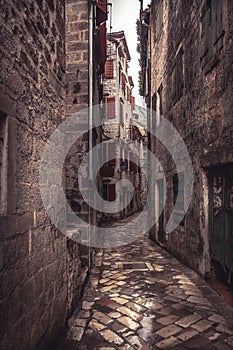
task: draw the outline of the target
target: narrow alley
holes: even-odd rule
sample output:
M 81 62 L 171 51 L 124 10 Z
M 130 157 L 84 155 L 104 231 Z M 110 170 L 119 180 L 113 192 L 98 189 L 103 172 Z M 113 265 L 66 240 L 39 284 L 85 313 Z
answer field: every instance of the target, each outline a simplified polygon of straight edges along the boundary
M 112 350 L 117 349 L 122 350 L 177 349 L 230 350 L 233 346 L 233 319 L 232 308 L 226 304 L 220 296 L 209 287 L 201 277 L 151 241 L 146 236 L 135 242 L 118 249 L 106 249 L 97 253 L 95 257 L 88 284 L 78 308 L 69 321 L 69 331 L 64 344 L 58 350 Z
M 233 59 L 233 0 L 0 0 L 0 282 L 0 350 L 155 350 L 160 349 L 195 350 L 233 350 Z

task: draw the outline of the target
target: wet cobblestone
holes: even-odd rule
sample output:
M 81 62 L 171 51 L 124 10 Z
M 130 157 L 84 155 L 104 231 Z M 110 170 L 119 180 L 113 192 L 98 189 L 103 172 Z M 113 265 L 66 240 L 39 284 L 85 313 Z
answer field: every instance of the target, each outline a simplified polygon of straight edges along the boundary
M 69 332 L 61 350 L 111 350 L 115 349 L 124 350 L 176 349 L 180 350 L 184 349 L 229 350 L 233 348 L 233 329 L 232 325 L 233 309 L 224 302 L 205 282 L 201 277 L 152 242 L 146 236 L 131 244 L 118 249 L 99 251 L 96 255 L 97 264 L 93 266 L 88 287 L 82 301 L 82 310 L 77 310 L 69 321 Z

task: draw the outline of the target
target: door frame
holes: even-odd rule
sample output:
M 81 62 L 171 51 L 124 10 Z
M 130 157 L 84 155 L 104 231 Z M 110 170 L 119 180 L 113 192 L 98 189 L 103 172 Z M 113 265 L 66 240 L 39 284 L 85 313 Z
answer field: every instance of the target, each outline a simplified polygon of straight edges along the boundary
M 232 162 L 227 164 L 223 164 L 218 166 L 212 167 L 208 169 L 208 193 L 209 201 L 208 206 L 209 206 L 208 210 L 209 218 L 208 222 L 209 226 L 209 249 L 210 263 L 215 260 L 222 266 L 226 268 L 231 271 L 233 271 L 233 266 L 227 266 L 227 235 L 230 234 L 226 232 L 227 212 L 227 207 L 229 198 L 227 197 L 230 195 L 228 192 L 230 188 L 230 183 L 229 179 L 231 178 L 229 174 L 232 174 L 233 166 Z M 222 258 L 218 260 L 216 256 L 211 252 L 213 246 L 212 237 L 214 236 L 213 227 L 214 223 L 213 202 L 213 188 L 210 187 L 213 186 L 213 180 L 214 176 L 218 176 L 223 178 L 223 197 L 222 210 L 223 230 L 221 248 L 222 252 L 221 253 Z M 232 177 L 233 179 L 233 174 Z

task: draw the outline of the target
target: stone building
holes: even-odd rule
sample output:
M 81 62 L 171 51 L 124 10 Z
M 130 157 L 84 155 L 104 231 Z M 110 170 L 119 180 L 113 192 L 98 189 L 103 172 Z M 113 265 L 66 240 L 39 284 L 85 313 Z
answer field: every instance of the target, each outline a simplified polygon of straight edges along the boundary
M 135 110 L 135 103 L 132 94 L 132 90 L 134 86 L 132 78 L 128 73 L 128 64 L 131 59 L 124 31 L 112 33 L 107 34 L 107 58 L 103 83 L 103 92 L 105 104 L 105 112 L 103 120 L 103 139 L 108 142 L 103 150 L 106 157 L 111 158 L 102 170 L 103 180 L 103 196 L 105 200 L 114 201 L 116 198 L 117 192 L 120 197 L 120 201 L 123 203 L 124 209 L 111 216 L 115 218 L 124 217 L 132 214 L 140 209 L 141 205 L 140 201 L 141 181 L 140 167 L 137 165 L 138 161 L 134 157 L 133 152 L 128 145 L 134 140 L 143 143 L 143 138 L 139 127 L 133 124 L 133 113 Z M 124 186 L 117 186 L 118 180 L 129 180 L 134 187 Z M 114 139 L 119 139 L 119 145 L 117 145 Z
M 208 275 L 215 265 L 225 271 L 229 284 L 233 267 L 233 193 L 233 137 L 232 93 L 233 73 L 232 67 L 233 47 L 232 38 L 233 24 L 233 2 L 228 0 L 198 0 L 192 1 L 152 0 L 150 10 L 140 11 L 142 40 L 146 39 L 149 44 L 143 49 L 142 56 L 144 79 L 144 92 L 148 105 L 153 110 L 149 114 L 149 126 L 151 131 L 159 127 L 162 115 L 173 124 L 179 132 L 187 146 L 192 161 L 194 172 L 193 196 L 188 211 L 184 214 L 184 206 L 186 199 L 184 189 L 177 177 L 183 178 L 185 183 L 185 168 L 178 175 L 173 161 L 162 144 L 151 137 L 150 146 L 159 159 L 166 174 L 166 183 L 162 183 L 158 171 L 156 186 L 152 196 L 159 206 L 163 200 L 165 186 L 167 190 L 166 204 L 157 224 L 151 231 L 151 238 L 157 241 L 204 276 Z M 179 221 L 185 215 L 174 232 L 166 233 L 166 225 L 171 215 Z M 179 192 L 179 210 L 172 212 Z
M 78 172 L 80 163 L 83 161 L 89 149 L 101 142 L 102 138 L 102 128 L 100 127 L 90 127 L 90 123 L 96 110 L 93 110 L 93 106 L 101 103 L 103 99 L 103 93 L 102 76 L 104 72 L 106 57 L 107 59 L 106 36 L 106 23 L 108 15 L 107 3 L 102 4 L 102 1 L 93 2 L 89 7 L 89 1 L 79 1 L 73 0 L 66 3 L 66 83 L 67 92 L 66 97 L 66 113 L 67 117 L 73 116 L 81 111 L 84 111 L 83 124 L 86 128 L 92 129 L 92 132 L 86 132 L 74 143 L 66 157 L 66 195 L 71 207 L 72 213 L 68 208 L 67 212 L 68 218 L 75 214 L 82 218 L 83 224 L 73 228 L 73 226 L 67 228 L 70 236 L 76 235 L 77 231 L 82 234 L 83 229 L 89 223 L 95 226 L 101 222 L 101 214 L 89 207 L 80 192 L 80 185 L 78 181 Z M 90 247 L 90 242 L 86 241 L 84 245 L 79 246 L 79 254 L 83 271 L 87 271 L 92 259 L 93 251 Z M 97 180 L 97 186 L 100 192 L 102 188 L 102 182 L 100 176 Z M 90 164 L 87 164 L 87 173 L 90 178 Z M 70 244 L 77 249 L 77 244 L 70 241 Z M 74 284 L 78 282 L 73 280 Z M 74 275 L 78 277 L 78 273 Z
M 98 78 L 103 71 L 106 48 L 104 41 L 106 31 L 103 24 L 106 20 L 106 6 L 90 3 L 86 0 L 69 1 L 61 0 L 41 0 L 19 1 L 12 0 L 0 2 L 1 29 L 0 34 L 1 76 L 0 109 L 0 230 L 1 234 L 0 257 L 0 276 L 1 280 L 0 295 L 0 348 L 6 350 L 25 349 L 54 349 L 57 341 L 62 334 L 67 318 L 75 305 L 80 294 L 90 263 L 91 249 L 81 249 L 79 245 L 70 241 L 52 225 L 44 209 L 40 194 L 39 181 L 39 168 L 46 141 L 59 124 L 78 109 L 89 106 L 91 102 L 99 101 L 101 97 L 101 89 Z M 93 37 L 93 66 L 88 63 L 90 37 Z M 84 135 L 79 147 L 87 149 L 90 135 Z M 93 130 L 93 144 L 100 138 L 100 131 Z M 89 73 L 92 72 L 93 94 L 90 96 Z M 69 187 L 66 196 L 69 198 Z M 96 44 L 101 40 L 101 45 Z

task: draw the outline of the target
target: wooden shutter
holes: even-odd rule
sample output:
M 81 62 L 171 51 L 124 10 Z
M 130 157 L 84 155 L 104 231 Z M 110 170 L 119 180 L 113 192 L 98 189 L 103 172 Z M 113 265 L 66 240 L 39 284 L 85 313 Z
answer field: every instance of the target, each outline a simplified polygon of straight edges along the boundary
M 211 8 L 206 5 L 204 8 L 202 19 L 202 48 L 201 57 L 203 61 L 203 66 L 209 61 L 211 53 L 211 30 L 210 32 L 211 26 Z
M 158 94 L 154 93 L 152 99 L 152 129 L 155 130 L 156 128 L 156 113 L 157 99 L 157 95 Z
M 121 81 L 122 83 L 122 91 L 125 96 L 125 90 L 126 82 L 126 78 L 124 74 L 122 73 Z
M 115 107 L 115 97 L 111 98 L 107 98 L 107 103 L 106 107 L 107 111 L 106 115 L 107 119 L 114 119 L 116 114 Z
M 129 156 L 131 160 L 130 161 L 130 171 L 136 173 L 137 173 L 138 169 L 137 161 L 137 157 L 131 152 L 130 151 Z
M 107 57 L 107 32 L 106 23 L 104 23 L 100 25 L 99 34 L 100 39 L 99 42 L 100 48 L 99 46 L 100 57 L 99 61 L 100 65 L 100 74 L 103 74 L 105 70 L 105 65 Z
M 120 123 L 123 124 L 124 122 L 124 112 L 123 105 L 124 104 L 120 103 Z
M 133 111 L 135 108 L 135 97 L 133 96 L 131 96 L 131 104 Z
M 108 17 L 107 12 L 107 3 L 106 1 L 102 1 L 98 0 L 96 6 L 96 25 L 98 26 L 102 23 L 107 21 Z
M 114 69 L 113 60 L 107 60 L 105 64 L 105 78 L 108 79 L 112 79 L 114 76 L 113 71 Z

